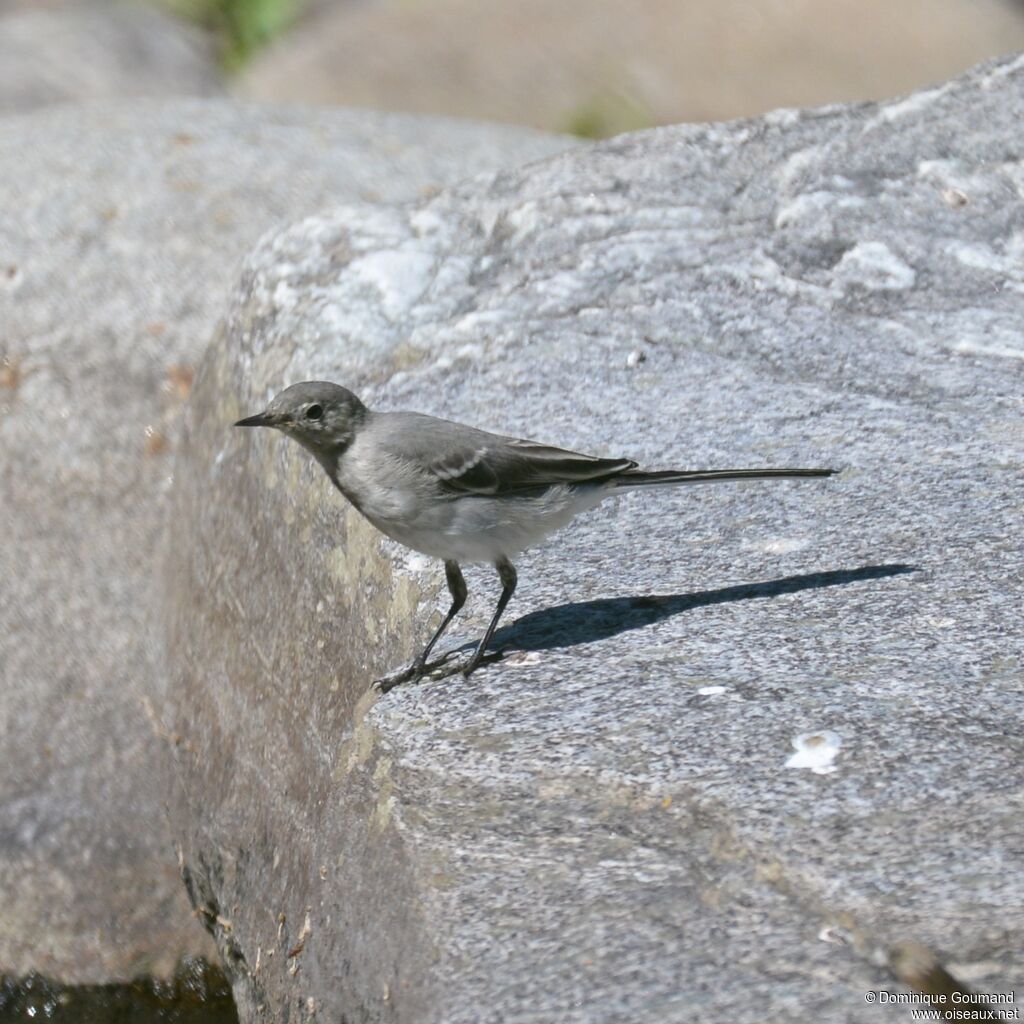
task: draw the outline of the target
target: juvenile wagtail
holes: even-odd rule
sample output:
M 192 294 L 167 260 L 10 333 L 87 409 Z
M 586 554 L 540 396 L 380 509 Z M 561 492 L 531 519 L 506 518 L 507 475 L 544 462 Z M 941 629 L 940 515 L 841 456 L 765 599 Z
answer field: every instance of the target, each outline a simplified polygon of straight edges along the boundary
M 496 568 L 503 589 L 483 637 L 461 670 L 466 677 L 479 665 L 518 582 L 512 558 L 613 494 L 636 488 L 763 479 L 826 477 L 836 472 L 830 469 L 641 470 L 633 460 L 594 457 L 527 440 L 503 436 L 415 412 L 372 412 L 351 391 L 332 383 L 315 381 L 294 384 L 277 395 L 263 412 L 238 421 L 235 426 L 277 428 L 310 451 L 342 494 L 381 532 L 409 548 L 443 560 L 452 603 L 439 627 L 409 668 L 385 681 L 390 685 L 425 675 L 432 649 L 465 602 L 468 592 L 459 563 L 490 563 Z

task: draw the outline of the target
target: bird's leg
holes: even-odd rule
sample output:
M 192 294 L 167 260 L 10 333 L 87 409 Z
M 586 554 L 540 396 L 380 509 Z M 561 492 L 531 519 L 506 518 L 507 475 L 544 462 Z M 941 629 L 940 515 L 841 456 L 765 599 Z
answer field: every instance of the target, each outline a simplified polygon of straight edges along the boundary
M 446 574 L 453 602 L 444 620 L 420 656 L 403 669 L 376 680 L 375 687 L 380 693 L 386 693 L 402 683 L 417 680 L 425 676 L 435 680 L 461 672 L 466 677 L 485 661 L 494 660 L 497 656 L 486 657 L 486 649 L 491 641 L 499 621 L 516 587 L 517 577 L 515 569 L 507 559 L 501 559 L 495 565 L 503 586 L 496 609 L 481 641 L 463 668 L 457 659 L 457 651 L 449 652 L 429 666 L 426 662 L 430 652 L 453 618 L 464 604 L 468 592 L 458 564 L 453 561 L 445 561 Z
M 421 653 L 415 660 L 413 664 L 413 677 L 417 678 L 424 673 L 430 652 L 448 627 L 454 617 L 463 606 L 467 598 L 468 590 L 459 566 L 457 562 L 452 560 L 445 560 L 445 568 L 447 584 L 452 600 L 451 605 L 443 620 Z
M 501 617 L 516 588 L 517 582 L 517 574 L 515 568 L 505 557 L 495 563 L 503 588 L 494 613 L 482 639 L 466 666 L 462 671 L 463 675 L 468 677 L 480 664 L 491 640 Z
M 420 680 L 427 672 L 427 657 L 454 617 L 463 606 L 467 598 L 468 590 L 458 563 L 454 561 L 445 561 L 446 579 L 452 599 L 452 603 L 442 622 L 422 652 L 412 662 L 401 669 L 375 680 L 374 687 L 383 694 L 404 682 Z

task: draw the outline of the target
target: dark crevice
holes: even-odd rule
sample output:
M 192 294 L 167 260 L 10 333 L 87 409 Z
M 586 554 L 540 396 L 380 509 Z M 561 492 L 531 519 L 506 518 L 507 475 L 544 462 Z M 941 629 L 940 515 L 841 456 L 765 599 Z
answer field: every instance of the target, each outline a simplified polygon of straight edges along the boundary
M 124 983 L 85 985 L 65 985 L 35 973 L 19 979 L 0 975 L 0 1021 L 51 1021 L 60 1024 L 238 1024 L 238 1017 L 229 981 L 219 967 L 197 958 L 183 960 L 170 980 L 143 976 Z

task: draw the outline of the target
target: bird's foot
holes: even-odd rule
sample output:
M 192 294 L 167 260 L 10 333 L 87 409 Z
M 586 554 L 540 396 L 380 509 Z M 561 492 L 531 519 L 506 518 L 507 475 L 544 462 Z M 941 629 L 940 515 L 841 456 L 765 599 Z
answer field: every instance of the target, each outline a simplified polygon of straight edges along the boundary
M 478 658 L 475 650 L 467 655 L 464 651 L 456 649 L 448 652 L 432 662 L 424 664 L 418 659 L 404 667 L 374 680 L 373 688 L 383 694 L 404 683 L 425 680 L 439 680 L 458 674 L 468 675 L 478 667 L 500 661 L 504 655 L 504 649 L 497 650 Z

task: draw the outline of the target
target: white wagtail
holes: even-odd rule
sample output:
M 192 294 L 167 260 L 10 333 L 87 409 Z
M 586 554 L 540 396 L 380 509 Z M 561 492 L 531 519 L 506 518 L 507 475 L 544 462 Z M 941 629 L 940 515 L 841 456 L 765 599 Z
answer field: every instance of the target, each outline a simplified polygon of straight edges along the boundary
M 518 581 L 510 559 L 611 495 L 634 488 L 744 480 L 831 476 L 832 469 L 640 470 L 634 460 L 593 457 L 526 440 L 498 435 L 416 412 L 372 412 L 350 391 L 333 383 L 313 381 L 294 384 L 275 397 L 265 411 L 238 421 L 235 426 L 277 428 L 309 450 L 344 496 L 381 532 L 409 548 L 443 560 L 452 604 L 434 635 L 408 669 L 386 679 L 388 686 L 424 675 L 430 652 L 464 603 L 468 592 L 459 563 L 489 563 L 496 567 L 503 592 L 483 637 L 461 671 L 467 676 L 479 665 Z

